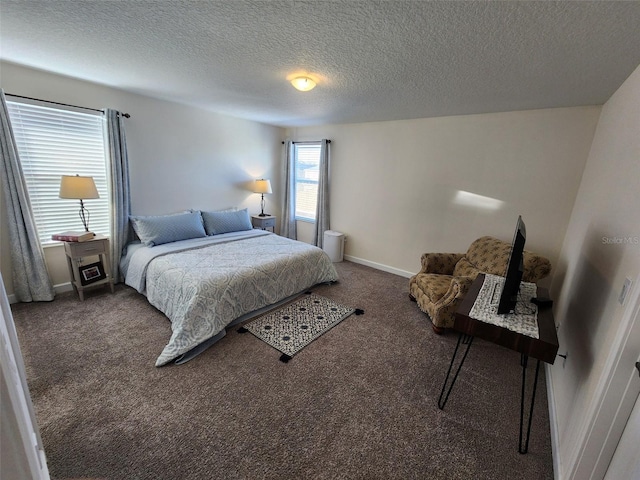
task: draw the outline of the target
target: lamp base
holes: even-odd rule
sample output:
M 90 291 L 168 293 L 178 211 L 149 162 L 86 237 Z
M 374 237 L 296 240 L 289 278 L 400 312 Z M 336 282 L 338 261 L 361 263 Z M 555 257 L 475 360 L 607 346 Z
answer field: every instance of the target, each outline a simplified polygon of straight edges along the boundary
M 80 217 L 86 232 L 87 233 L 92 233 L 92 237 L 96 235 L 91 232 L 90 232 L 88 226 L 90 214 L 88 210 L 85 207 L 82 199 L 80 199 L 80 204 L 79 217 Z
M 264 197 L 264 192 L 261 197 L 261 212 L 258 216 L 262 217 L 269 216 L 269 215 L 264 213 L 265 202 Z

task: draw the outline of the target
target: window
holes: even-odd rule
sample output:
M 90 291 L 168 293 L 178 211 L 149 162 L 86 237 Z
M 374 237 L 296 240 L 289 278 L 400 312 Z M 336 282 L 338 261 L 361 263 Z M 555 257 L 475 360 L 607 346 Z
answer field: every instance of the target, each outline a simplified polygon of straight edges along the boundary
M 294 144 L 295 174 L 295 189 L 296 209 L 295 214 L 296 220 L 315 221 L 318 190 L 320 155 L 321 143 L 314 143 Z
M 84 229 L 78 213 L 80 208 L 79 200 L 59 199 L 61 175 L 93 176 L 100 198 L 85 201 L 85 206 L 90 211 L 89 227 L 94 233 L 109 234 L 109 202 L 107 184 L 105 145 L 103 135 L 103 119 L 100 113 L 93 114 L 37 105 L 7 101 L 10 118 L 40 240 L 42 244 L 52 244 L 51 234 L 67 231 L 80 231 Z

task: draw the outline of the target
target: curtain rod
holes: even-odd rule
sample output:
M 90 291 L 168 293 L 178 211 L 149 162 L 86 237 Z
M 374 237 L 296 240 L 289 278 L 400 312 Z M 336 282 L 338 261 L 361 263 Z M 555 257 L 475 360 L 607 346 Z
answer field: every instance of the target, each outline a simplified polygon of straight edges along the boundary
M 104 110 L 97 109 L 86 107 L 69 104 L 57 102 L 19 95 L 8 93 L 6 95 L 18 98 L 48 103 L 52 104 L 77 108 L 98 112 L 105 114 Z M 130 118 L 130 114 L 126 113 L 119 113 L 126 118 Z
M 320 142 L 318 141 L 303 141 L 301 142 L 290 142 L 293 144 L 297 144 L 295 143 L 301 144 L 318 143 Z M 330 144 L 331 142 L 331 140 L 327 140 L 327 143 Z M 285 144 L 285 141 L 280 142 L 283 144 Z

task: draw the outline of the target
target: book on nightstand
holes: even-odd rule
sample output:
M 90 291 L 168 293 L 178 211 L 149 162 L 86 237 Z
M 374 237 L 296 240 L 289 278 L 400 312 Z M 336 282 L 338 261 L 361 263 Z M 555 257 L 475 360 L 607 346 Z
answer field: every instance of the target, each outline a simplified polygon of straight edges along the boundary
M 70 231 L 52 235 L 52 240 L 68 242 L 82 242 L 93 239 L 95 235 L 93 232 Z

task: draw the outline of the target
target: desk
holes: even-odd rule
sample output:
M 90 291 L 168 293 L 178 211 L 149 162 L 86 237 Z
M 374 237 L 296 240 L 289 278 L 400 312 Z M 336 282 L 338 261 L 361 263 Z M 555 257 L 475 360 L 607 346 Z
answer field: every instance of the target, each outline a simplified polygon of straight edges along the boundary
M 559 347 L 553 315 L 551 307 L 539 307 L 537 316 L 539 333 L 538 339 L 514 332 L 502 327 L 483 322 L 469 316 L 472 307 L 479 293 L 484 281 L 484 275 L 480 274 L 473 282 L 467 294 L 455 314 L 454 329 L 459 332 L 459 336 L 440 395 L 438 403 L 439 408 L 443 410 L 449 396 L 475 337 L 497 344 L 521 353 L 522 378 L 519 449 L 519 453 L 527 453 L 540 363 L 542 361 L 553 365 Z M 528 357 L 534 357 L 537 361 L 530 407 L 525 445 L 523 443 L 524 402 Z M 448 389 L 446 388 L 461 344 L 466 344 L 466 348 Z M 548 292 L 544 289 L 537 287 L 537 297 L 548 297 Z

